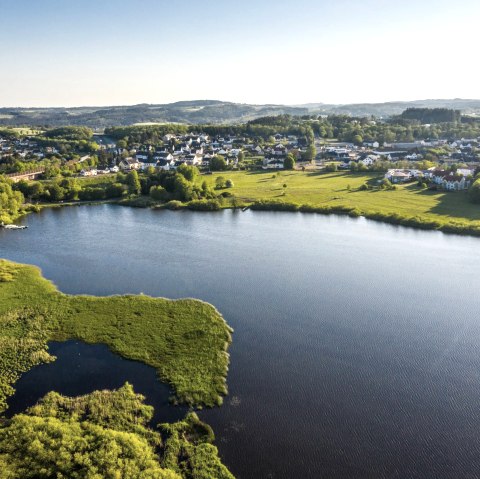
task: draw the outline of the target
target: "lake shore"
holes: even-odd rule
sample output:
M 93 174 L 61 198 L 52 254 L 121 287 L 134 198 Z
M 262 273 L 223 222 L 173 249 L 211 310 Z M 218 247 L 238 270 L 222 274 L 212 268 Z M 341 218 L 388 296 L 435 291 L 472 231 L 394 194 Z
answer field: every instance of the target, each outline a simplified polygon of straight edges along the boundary
M 276 172 L 268 171 L 250 172 L 246 171 L 234 172 L 226 171 L 209 175 L 199 176 L 199 181 L 206 181 L 212 188 L 219 176 L 231 178 L 235 186 L 217 191 L 218 198 L 213 200 L 195 200 L 183 203 L 178 201 L 158 202 L 147 196 L 141 196 L 130 198 L 93 201 L 70 201 L 32 205 L 18 215 L 17 219 L 32 211 L 67 206 L 104 204 L 110 203 L 141 208 L 189 209 L 195 211 L 217 211 L 223 209 L 239 209 L 250 208 L 254 210 L 346 215 L 353 217 L 361 216 L 375 221 L 426 230 L 433 230 L 452 234 L 480 236 L 480 210 L 478 206 L 469 202 L 465 192 L 432 191 L 420 188 L 413 183 L 397 185 L 395 190 L 386 190 L 375 186 L 379 173 L 328 173 L 289 171 Z M 361 189 L 364 184 L 374 185 L 368 190 Z

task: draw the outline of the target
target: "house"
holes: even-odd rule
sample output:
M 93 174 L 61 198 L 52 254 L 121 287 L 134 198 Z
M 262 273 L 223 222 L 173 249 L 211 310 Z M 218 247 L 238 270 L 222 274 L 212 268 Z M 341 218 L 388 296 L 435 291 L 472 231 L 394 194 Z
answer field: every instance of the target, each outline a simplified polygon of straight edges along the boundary
M 370 166 L 374 164 L 378 159 L 378 157 L 373 155 L 369 155 L 360 159 L 359 162 L 366 166 Z
M 157 168 L 167 171 L 168 171 L 171 169 L 175 162 L 173 158 L 173 157 L 170 159 L 164 159 L 158 160 L 157 164 Z
M 186 155 L 185 159 L 187 164 L 191 166 L 193 166 L 200 165 L 202 162 L 202 156 L 195 154 L 188 154 L 190 155 Z
M 96 169 L 92 169 L 90 170 L 81 170 L 80 175 L 81 176 L 86 177 L 93 176 L 97 176 L 97 171 Z
M 262 169 L 283 169 L 284 167 L 284 159 L 282 158 L 266 158 L 263 160 L 263 164 Z
M 456 177 L 444 178 L 443 182 L 441 184 L 444 189 L 452 191 L 456 191 L 463 190 L 468 188 L 467 183 L 464 176 L 456 176 Z
M 149 156 L 148 152 L 144 151 L 138 151 L 135 156 L 137 160 L 137 161 L 145 163 L 148 162 L 149 158 Z
M 172 169 L 177 169 L 180 165 L 185 164 L 186 164 L 186 161 L 183 159 L 177 159 L 171 164 L 169 168 Z
M 430 172 L 429 176 L 432 182 L 437 185 L 447 190 L 461 190 L 468 189 L 471 183 L 466 177 L 459 174 L 457 172 L 440 170 L 436 170 L 431 172 Z
M 139 168 L 143 171 L 151 167 L 156 168 L 157 166 L 157 161 L 155 160 L 148 160 L 144 162 L 140 162 L 140 164 Z
M 409 170 L 389 169 L 385 175 L 386 176 L 384 177 L 393 183 L 403 183 L 408 181 L 412 179 L 412 175 L 410 171 Z
M 119 168 L 124 171 L 129 170 L 135 170 L 140 168 L 140 164 L 136 159 L 132 158 L 125 158 L 127 159 L 122 159 L 119 164 Z
M 474 176 L 474 170 L 472 169 L 462 168 L 458 168 L 456 171 L 456 173 L 460 175 L 465 177 Z
M 286 156 L 287 152 L 287 148 L 282 144 L 277 144 L 274 149 L 273 154 L 276 156 Z
M 158 161 L 164 161 L 162 160 L 168 161 L 172 161 L 174 157 L 173 156 L 170 152 L 166 151 L 162 151 L 160 152 L 156 152 L 154 156 L 154 159 Z

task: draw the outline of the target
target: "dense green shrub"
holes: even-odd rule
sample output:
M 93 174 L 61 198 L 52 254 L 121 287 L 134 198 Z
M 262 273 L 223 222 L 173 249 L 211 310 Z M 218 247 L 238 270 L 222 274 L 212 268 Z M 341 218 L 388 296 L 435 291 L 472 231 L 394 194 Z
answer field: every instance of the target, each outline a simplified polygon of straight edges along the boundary
M 204 200 L 193 200 L 187 203 L 186 205 L 188 209 L 196 211 L 216 211 L 220 210 L 221 206 L 218 200 L 206 200 L 202 199 Z

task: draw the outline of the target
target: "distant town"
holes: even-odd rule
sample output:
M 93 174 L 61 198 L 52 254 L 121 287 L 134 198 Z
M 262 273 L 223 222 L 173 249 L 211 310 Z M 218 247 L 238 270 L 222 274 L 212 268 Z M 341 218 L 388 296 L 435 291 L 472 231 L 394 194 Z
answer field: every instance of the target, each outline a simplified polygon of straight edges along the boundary
M 95 133 L 87 128 L 67 127 L 45 130 L 24 128 L 0 129 L 0 171 L 13 181 L 53 178 L 59 174 L 66 177 L 88 177 L 135 170 L 141 171 L 154 170 L 173 171 L 181 165 L 195 166 L 203 173 L 226 170 L 259 170 L 312 169 L 331 171 L 384 171 L 384 177 L 393 184 L 420 180 L 430 187 L 448 190 L 465 190 L 470 188 L 480 163 L 480 137 L 464 137 L 450 133 L 443 138 L 432 138 L 428 136 L 407 141 L 389 141 L 373 138 L 364 141 L 360 134 L 355 135 L 354 141 L 343 141 L 314 133 L 315 119 L 300 120 L 283 114 L 281 132 L 275 132 L 275 117 L 255 120 L 254 125 L 270 124 L 267 134 L 251 132 L 247 134 L 211 134 L 207 130 L 222 130 L 218 127 L 206 127 L 204 132 L 199 125 L 198 132 L 189 131 L 184 133 L 169 132 L 159 135 L 163 131 L 183 129 L 174 125 L 109 128 L 105 133 Z M 349 125 L 362 122 L 375 129 L 377 121 L 373 119 L 354 119 L 348 117 L 334 119 Z M 303 129 L 302 134 L 288 134 L 289 130 Z M 236 128 L 224 127 L 225 133 Z M 430 134 L 430 125 L 426 125 L 425 131 Z M 141 133 L 137 140 L 132 133 Z M 285 120 L 290 123 L 285 129 Z

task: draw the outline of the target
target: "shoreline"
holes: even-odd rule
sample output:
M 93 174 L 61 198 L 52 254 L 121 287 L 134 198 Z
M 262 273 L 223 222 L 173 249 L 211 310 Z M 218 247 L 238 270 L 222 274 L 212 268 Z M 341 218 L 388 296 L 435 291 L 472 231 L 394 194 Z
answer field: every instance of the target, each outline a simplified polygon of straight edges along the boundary
M 88 201 L 73 201 L 58 203 L 43 203 L 32 205 L 27 205 L 27 209 L 18 215 L 14 219 L 12 224 L 31 213 L 37 213 L 46 208 L 60 208 L 70 206 L 90 206 L 106 204 L 113 204 L 125 207 L 141 208 L 214 212 L 228 209 L 244 211 L 248 209 L 255 211 L 271 211 L 313 213 L 325 215 L 331 215 L 348 216 L 352 218 L 364 217 L 369 220 L 426 231 L 437 231 L 447 234 L 453 234 L 463 236 L 480 237 L 480 225 L 458 224 L 454 222 L 447 222 L 443 223 L 439 220 L 424 218 L 420 216 L 406 216 L 396 213 L 367 212 L 355 207 L 341 206 L 321 206 L 309 204 L 302 204 L 273 200 L 241 201 L 237 206 L 221 204 L 218 200 L 196 200 L 185 203 L 175 201 L 163 203 L 156 202 L 145 196 L 141 196 L 131 199 L 115 199 Z

